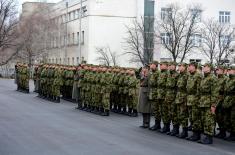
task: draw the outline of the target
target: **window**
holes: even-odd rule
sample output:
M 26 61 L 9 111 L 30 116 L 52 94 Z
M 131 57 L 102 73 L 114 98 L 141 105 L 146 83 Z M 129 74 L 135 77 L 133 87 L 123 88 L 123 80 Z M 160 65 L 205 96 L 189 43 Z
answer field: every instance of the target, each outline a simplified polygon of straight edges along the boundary
M 230 17 L 231 13 L 228 11 L 220 11 L 219 14 L 219 22 L 222 23 L 230 23 Z
M 72 43 L 74 46 L 75 42 L 75 36 L 73 32 L 72 34 Z
M 84 44 L 84 31 L 82 31 L 82 38 L 81 43 Z
M 68 34 L 68 39 L 67 44 L 70 45 L 70 34 Z
M 67 64 L 70 65 L 70 58 L 68 58 L 68 60 Z
M 63 63 L 60 61 L 62 61 L 60 57 L 59 62 L 59 64 Z
M 193 46 L 197 47 L 201 46 L 202 41 L 201 36 L 200 34 L 194 34 L 191 39 Z
M 162 62 L 166 61 L 167 62 L 171 62 L 172 60 L 172 58 L 160 58 L 161 63 Z
M 171 42 L 171 34 L 169 33 L 161 33 L 161 43 L 164 44 L 169 45 Z
M 192 18 L 195 18 L 196 23 L 197 22 L 201 22 L 201 16 L 202 10 L 196 9 L 191 9 Z
M 56 57 L 56 65 L 58 63 L 58 59 Z
M 77 64 L 79 64 L 79 57 L 77 57 Z
M 77 9 L 75 12 L 75 17 L 76 19 L 80 17 L 79 16 L 80 9 Z
M 74 65 L 74 57 L 72 57 L 72 65 Z
M 161 8 L 161 19 L 164 20 L 169 20 L 171 18 L 172 14 L 172 12 L 171 8 Z
M 77 45 L 79 42 L 79 32 L 77 32 Z
M 221 44 L 219 45 L 222 45 L 224 47 L 228 45 L 230 39 L 229 36 L 225 35 L 221 35 L 223 36 L 220 36 L 220 40 Z
M 64 39 L 63 43 L 64 41 L 63 45 L 66 46 L 67 45 L 66 42 L 66 35 L 64 35 Z
M 69 17 L 68 21 L 72 20 L 71 19 L 71 11 L 68 15 L 69 16 L 68 19 Z
M 201 63 L 201 59 L 190 59 L 189 62 L 192 62 Z
M 76 19 L 76 11 L 73 11 L 73 19 Z

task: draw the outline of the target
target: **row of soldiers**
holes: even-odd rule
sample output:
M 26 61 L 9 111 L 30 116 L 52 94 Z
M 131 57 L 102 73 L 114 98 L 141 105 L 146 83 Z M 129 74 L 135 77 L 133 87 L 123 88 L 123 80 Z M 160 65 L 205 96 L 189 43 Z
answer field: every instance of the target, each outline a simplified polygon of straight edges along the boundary
M 141 127 L 159 131 L 159 132 L 193 141 L 197 141 L 204 144 L 213 144 L 213 137 L 215 133 L 215 126 L 218 122 L 219 129 L 219 133 L 215 135 L 216 137 L 234 141 L 235 139 L 235 67 L 231 67 L 227 69 L 223 66 L 219 66 L 214 70 L 212 64 L 205 64 L 201 70 L 199 65 L 193 62 L 188 65 L 184 63 L 178 64 L 178 70 L 176 70 L 177 64 L 173 62 L 170 63 L 161 61 L 160 66 L 157 61 L 149 65 L 151 66 L 146 66 L 142 69 L 141 74 L 140 95 L 138 109 L 143 115 L 143 124 Z M 155 124 L 150 128 L 150 115 L 152 110 L 154 112 Z M 193 134 L 189 137 L 188 131 L 191 127 Z M 173 129 L 170 131 L 170 123 L 173 123 Z M 180 125 L 182 128 L 182 133 L 179 132 Z M 226 132 L 230 132 L 230 135 L 226 137 Z M 161 119 L 163 121 L 164 127 L 161 126 Z
M 34 73 L 35 91 L 39 93 L 39 97 L 50 100 L 51 101 L 59 103 L 60 101 L 61 95 L 66 99 L 71 99 L 72 97 L 72 89 L 74 81 L 74 74 L 76 70 L 77 69 L 73 66 L 67 66 L 55 64 L 43 64 L 39 65 L 36 65 L 34 69 Z
M 75 81 L 73 89 L 73 98 L 78 101 L 78 109 L 79 109 L 95 113 L 104 116 L 108 116 L 111 110 L 118 113 L 126 114 L 133 117 L 137 116 L 138 91 L 138 86 L 139 82 L 135 74 L 135 69 L 131 68 L 110 67 L 104 66 L 99 66 L 83 64 L 77 67 L 77 71 L 74 79 Z
M 17 91 L 26 92 L 24 93 L 29 93 L 29 85 L 30 73 L 28 65 L 23 63 L 17 63 L 15 66 L 15 82 L 17 86 Z

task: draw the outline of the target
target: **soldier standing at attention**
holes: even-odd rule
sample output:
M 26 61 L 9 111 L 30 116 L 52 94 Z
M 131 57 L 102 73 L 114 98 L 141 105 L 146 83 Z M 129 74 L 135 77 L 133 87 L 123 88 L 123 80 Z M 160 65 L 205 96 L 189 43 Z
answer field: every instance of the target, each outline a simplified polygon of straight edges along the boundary
M 215 81 L 215 77 L 211 72 L 213 68 L 212 65 L 207 63 L 207 64 L 204 65 L 203 70 L 204 76 L 201 81 L 200 84 L 200 86 L 198 90 L 200 94 L 199 107 L 199 111 L 200 109 L 199 115 L 201 116 L 200 121 L 201 119 L 201 131 L 203 131 L 203 135 L 202 135 L 200 140 L 199 143 L 206 144 L 212 144 L 213 142 L 213 137 L 215 125 L 215 118 L 214 120 L 215 114 L 216 100 L 214 92 L 215 91 L 214 87 Z
M 163 113 L 163 107 L 166 91 L 166 85 L 168 64 L 167 62 L 161 62 L 160 65 L 160 69 L 159 78 L 157 80 L 157 101 L 159 105 L 160 109 L 160 114 L 161 118 L 162 118 L 164 114 Z M 170 124 L 164 124 L 164 128 L 163 126 L 162 131 L 166 132 L 170 131 Z M 159 131 L 161 131 L 160 129 Z
M 160 74 L 158 70 L 158 63 L 159 62 L 155 61 L 150 65 L 150 70 L 149 84 L 148 83 L 149 89 L 149 94 L 148 99 L 151 105 L 151 107 L 155 120 L 155 124 L 150 128 L 149 129 L 153 131 L 155 131 L 159 129 L 161 129 L 160 122 L 161 122 L 160 105 L 158 102 L 157 97 L 157 81 L 159 77 L 159 73 Z
M 199 102 L 199 97 L 200 97 L 198 89 L 199 89 L 201 80 L 201 75 L 196 71 L 197 65 L 195 62 L 191 62 L 193 63 L 190 63 L 188 69 L 189 73 L 187 83 L 187 87 L 186 85 L 187 91 L 187 104 L 188 112 L 190 123 L 192 126 L 193 135 L 185 139 L 192 141 L 196 141 L 200 139 L 200 132 L 201 128 L 200 115 Z
M 224 102 L 222 106 L 225 111 L 225 120 L 224 118 L 225 126 L 226 130 L 230 132 L 230 135 L 224 139 L 230 141 L 235 141 L 235 67 L 230 67 L 229 71 L 228 69 L 229 78 L 226 82 L 225 87 L 225 97 Z
M 162 115 L 164 126 L 166 126 L 165 131 L 164 129 L 160 132 L 165 133 L 166 133 L 169 135 L 175 136 L 176 135 L 179 133 L 179 126 L 176 121 L 177 117 L 177 113 L 175 101 L 176 92 L 176 88 L 178 77 L 179 76 L 176 70 L 176 64 L 175 62 L 171 62 L 168 66 L 168 74 L 166 84 L 166 93 L 165 100 L 163 106 L 163 117 Z M 173 125 L 173 129 L 170 133 L 170 124 L 171 120 Z
M 214 136 L 218 138 L 222 138 L 222 139 L 226 137 L 226 132 L 225 127 L 224 116 L 227 114 L 222 106 L 224 99 L 225 96 L 224 87 L 228 78 L 225 74 L 224 76 L 224 66 L 218 66 L 216 70 L 216 74 L 217 78 L 215 83 L 215 87 L 216 103 L 216 122 L 218 123 L 219 129 L 219 133 Z
M 150 127 L 150 123 L 151 107 L 150 102 L 148 102 L 148 84 L 149 68 L 150 67 L 146 66 L 142 68 L 140 75 L 140 84 L 139 99 L 138 108 L 138 112 L 142 113 L 143 119 L 143 125 L 139 127 L 144 128 L 148 128 Z
M 182 138 L 186 138 L 188 135 L 188 124 L 187 107 L 187 90 L 186 88 L 188 75 L 187 72 L 187 64 L 183 63 L 182 63 L 178 65 L 179 75 L 179 77 L 177 83 L 177 92 L 175 101 L 177 113 L 177 118 L 175 123 L 179 126 L 181 125 L 182 127 L 182 131 L 181 133 L 177 135 L 177 137 Z

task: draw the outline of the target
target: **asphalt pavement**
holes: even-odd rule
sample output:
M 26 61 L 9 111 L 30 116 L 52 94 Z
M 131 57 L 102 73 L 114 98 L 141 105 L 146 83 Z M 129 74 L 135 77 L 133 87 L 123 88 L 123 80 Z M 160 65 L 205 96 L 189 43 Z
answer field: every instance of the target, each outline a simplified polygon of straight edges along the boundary
M 133 118 L 112 113 L 110 117 L 103 117 L 91 113 L 80 111 L 75 109 L 76 105 L 72 103 L 62 100 L 60 104 L 50 102 L 37 97 L 35 93 L 26 94 L 15 91 L 16 87 L 13 80 L 5 79 L 0 79 L 0 155 L 235 155 L 235 143 L 217 139 L 214 139 L 214 145 L 204 145 L 155 132 L 146 129 L 142 129 L 138 127 L 141 123 L 141 117 Z M 31 82 L 31 91 L 33 90 L 33 86 Z

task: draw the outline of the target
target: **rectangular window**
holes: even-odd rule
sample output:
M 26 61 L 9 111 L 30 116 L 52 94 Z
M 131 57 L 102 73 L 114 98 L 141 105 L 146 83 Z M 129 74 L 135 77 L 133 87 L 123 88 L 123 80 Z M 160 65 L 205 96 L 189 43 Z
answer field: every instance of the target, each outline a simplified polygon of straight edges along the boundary
M 166 21 L 170 19 L 172 15 L 172 9 L 170 8 L 161 8 L 161 19 L 165 21 L 166 19 Z
M 82 42 L 80 43 L 84 44 L 84 31 L 82 31 Z
M 230 17 L 231 19 L 230 15 L 231 17 L 231 12 L 227 11 L 220 11 L 219 14 L 219 22 L 222 23 L 230 23 Z
M 77 64 L 79 64 L 79 57 L 77 57 Z
M 72 20 L 71 19 L 71 13 L 72 12 L 68 13 L 68 21 Z
M 70 58 L 68 58 L 68 60 L 67 64 L 70 65 Z
M 229 42 L 229 38 L 230 40 L 229 36 L 225 35 L 221 35 L 223 36 L 220 36 L 220 42 L 223 47 L 227 46 Z
M 72 57 L 72 65 L 74 65 L 74 57 Z
M 79 44 L 79 32 L 77 32 L 77 44 Z
M 196 9 L 191 9 L 191 14 L 193 19 L 194 17 L 196 22 L 201 22 L 201 18 L 202 10 Z
M 75 42 L 75 36 L 73 32 L 72 34 L 72 43 L 74 46 Z
M 200 34 L 196 34 L 194 35 L 193 35 L 191 39 L 193 46 L 198 47 L 200 47 L 202 42 L 202 39 L 200 38 L 202 38 Z
M 169 45 L 171 42 L 171 34 L 169 33 L 161 33 L 161 43 L 167 45 Z
M 76 11 L 73 11 L 73 19 L 76 19 Z
M 68 39 L 67 44 L 70 45 L 70 34 L 68 34 Z
M 59 64 L 63 63 L 61 61 L 61 59 L 60 57 Z

